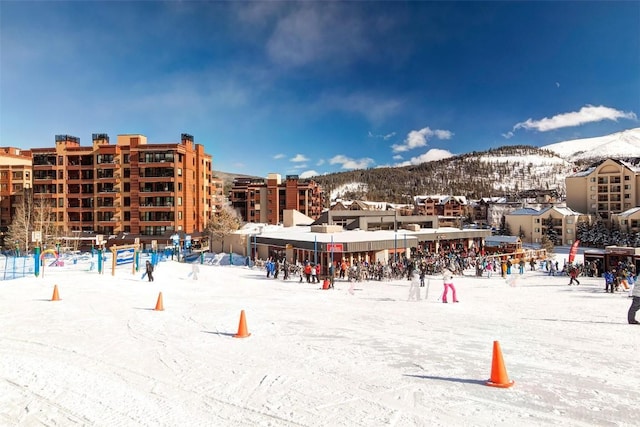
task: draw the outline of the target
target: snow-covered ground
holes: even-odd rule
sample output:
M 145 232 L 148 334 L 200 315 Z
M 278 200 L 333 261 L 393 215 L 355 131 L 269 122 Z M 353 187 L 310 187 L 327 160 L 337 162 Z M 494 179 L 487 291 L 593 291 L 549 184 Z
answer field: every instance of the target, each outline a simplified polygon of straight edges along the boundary
M 338 280 L 334 290 L 319 290 L 320 285 L 268 279 L 262 270 L 226 265 L 201 265 L 198 280 L 189 275 L 193 266 L 168 261 L 158 264 L 154 283 L 144 280 L 128 266 L 118 267 L 114 277 L 108 268 L 102 276 L 79 263 L 46 268 L 45 275 L 0 282 L 0 425 L 193 426 L 529 426 L 552 425 L 585 426 L 637 426 L 637 389 L 640 382 L 639 356 L 640 327 L 627 324 L 626 314 L 631 301 L 625 293 L 605 294 L 602 278 L 580 277 L 581 286 L 567 286 L 568 277 L 550 277 L 539 271 L 503 278 L 455 277 L 460 304 L 438 302 L 442 287 L 441 277 L 432 277 L 421 291 L 421 301 L 408 301 L 409 281 L 347 283 Z M 493 341 L 499 342 L 508 378 L 516 383 L 504 389 L 484 385 L 492 372 Z M 249 338 L 236 338 L 241 310 L 245 310 Z M 162 291 L 164 311 L 153 310 Z M 51 301 L 54 285 L 58 286 L 60 301 Z

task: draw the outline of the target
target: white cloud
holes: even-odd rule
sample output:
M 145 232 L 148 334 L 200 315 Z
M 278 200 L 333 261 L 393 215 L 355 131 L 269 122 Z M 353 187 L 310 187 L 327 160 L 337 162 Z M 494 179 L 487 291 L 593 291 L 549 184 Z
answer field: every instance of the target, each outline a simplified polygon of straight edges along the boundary
M 319 159 L 316 164 L 316 166 L 320 166 L 324 164 L 325 162 L 325 160 L 323 159 Z
M 290 159 L 291 162 L 307 162 L 309 159 L 305 156 L 302 154 L 295 154 L 297 155 Z
M 505 139 L 509 139 L 513 137 L 514 135 L 515 134 L 511 131 L 507 132 L 502 134 L 502 135 Z
M 413 157 L 409 160 L 397 164 L 394 166 L 405 166 L 416 165 L 427 162 L 440 160 L 443 159 L 448 158 L 453 156 L 453 154 L 447 150 L 437 149 L 431 149 L 419 156 Z
M 394 155 L 393 158 L 395 160 L 399 160 L 403 159 L 403 156 L 398 154 L 399 155 Z
M 365 169 L 374 164 L 374 160 L 370 158 L 352 159 L 347 157 L 343 155 L 337 155 L 332 158 L 329 161 L 330 164 L 340 164 L 342 169 Z
M 297 170 L 307 168 L 308 165 L 305 163 L 301 163 L 303 164 L 298 164 L 293 166 L 292 169 Z
M 603 106 L 586 105 L 576 112 L 562 113 L 549 118 L 548 117 L 538 120 L 529 119 L 523 122 L 517 123 L 512 130 L 523 129 L 533 129 L 542 132 L 568 127 L 578 126 L 583 124 L 605 120 L 617 121 L 619 119 L 626 119 L 637 120 L 636 114 L 632 112 L 626 112 Z
M 370 131 L 369 130 L 368 135 L 369 137 L 374 138 L 380 138 L 384 140 L 387 140 L 391 138 L 396 135 L 396 132 L 392 132 L 387 134 L 374 134 Z
M 320 175 L 317 171 L 313 170 L 308 170 L 303 172 L 298 176 L 302 179 L 305 179 L 311 177 Z
M 428 126 L 419 130 L 412 130 L 405 139 L 403 144 L 392 144 L 392 149 L 394 153 L 408 151 L 417 148 L 427 146 L 427 142 L 428 138 L 433 137 L 440 139 L 450 139 L 453 135 L 453 133 L 447 130 L 431 130 Z
M 273 159 L 281 159 L 285 157 L 285 154 L 279 153 L 281 154 L 277 154 L 273 156 Z

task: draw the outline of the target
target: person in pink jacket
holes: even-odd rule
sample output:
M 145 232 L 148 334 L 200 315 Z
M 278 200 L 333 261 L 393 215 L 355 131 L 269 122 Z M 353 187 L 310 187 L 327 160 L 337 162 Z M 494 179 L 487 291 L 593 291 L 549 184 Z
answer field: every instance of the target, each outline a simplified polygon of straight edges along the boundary
M 453 284 L 453 273 L 449 269 L 445 268 L 443 271 L 443 277 L 444 291 L 442 297 L 442 302 L 447 304 L 447 296 L 450 288 L 452 292 L 453 302 L 456 303 L 458 302 L 455 286 Z

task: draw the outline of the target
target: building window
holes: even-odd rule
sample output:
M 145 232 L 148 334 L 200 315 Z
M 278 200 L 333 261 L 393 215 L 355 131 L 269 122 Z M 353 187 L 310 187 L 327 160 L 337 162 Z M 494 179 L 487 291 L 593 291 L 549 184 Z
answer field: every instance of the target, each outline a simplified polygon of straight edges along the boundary
M 182 168 L 178 168 L 177 170 L 177 174 L 178 176 L 182 176 Z
M 182 206 L 182 197 L 179 197 L 178 196 L 177 201 L 178 206 Z
M 114 163 L 114 155 L 110 154 L 100 154 L 98 155 L 97 156 L 97 163 L 99 164 Z
M 182 211 L 178 211 L 178 220 L 182 220 Z

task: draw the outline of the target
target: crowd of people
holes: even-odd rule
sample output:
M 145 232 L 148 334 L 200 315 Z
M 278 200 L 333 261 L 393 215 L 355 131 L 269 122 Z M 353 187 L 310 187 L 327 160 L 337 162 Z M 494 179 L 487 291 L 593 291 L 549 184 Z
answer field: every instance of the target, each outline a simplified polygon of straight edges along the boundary
M 371 264 L 365 260 L 354 260 L 351 264 L 344 259 L 338 261 L 329 266 L 324 277 L 329 281 L 332 289 L 336 278 L 351 282 L 367 280 L 395 280 L 405 278 L 411 282 L 409 300 L 420 299 L 419 287 L 425 287 L 425 276 L 442 275 L 444 290 L 440 299 L 444 303 L 449 302 L 448 295 L 450 291 L 453 303 L 458 302 L 457 293 L 454 283 L 454 276 L 463 274 L 464 270 L 475 269 L 476 276 L 491 278 L 493 274 L 499 274 L 504 278 L 513 274 L 524 275 L 526 264 L 532 272 L 537 268 L 551 276 L 569 276 L 569 285 L 580 285 L 579 276 L 599 277 L 600 267 L 595 261 L 585 263 L 566 263 L 560 268 L 558 261 L 550 259 L 538 260 L 531 258 L 525 261 L 524 257 L 515 260 L 499 255 L 479 256 L 472 251 L 452 251 L 446 252 L 442 251 L 438 253 L 419 253 L 412 259 L 402 256 L 398 259 L 391 259 L 386 263 L 379 261 Z M 635 318 L 635 314 L 640 308 L 640 286 L 634 286 L 638 278 L 635 266 L 632 262 L 621 262 L 602 273 L 605 292 L 628 291 L 633 300 L 628 312 L 628 323 L 633 324 L 640 324 Z M 299 276 L 299 282 L 319 283 L 323 272 L 321 264 L 308 261 L 292 263 L 282 257 L 272 257 L 264 263 L 268 277 L 277 278 L 282 271 L 284 281 L 293 276 Z

